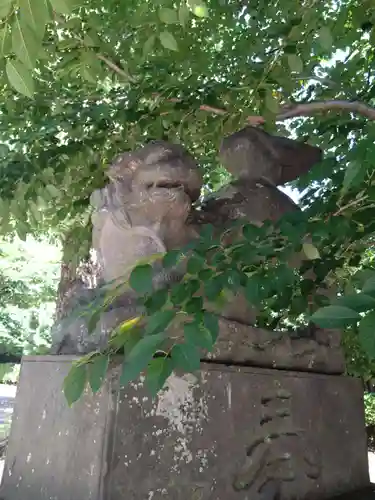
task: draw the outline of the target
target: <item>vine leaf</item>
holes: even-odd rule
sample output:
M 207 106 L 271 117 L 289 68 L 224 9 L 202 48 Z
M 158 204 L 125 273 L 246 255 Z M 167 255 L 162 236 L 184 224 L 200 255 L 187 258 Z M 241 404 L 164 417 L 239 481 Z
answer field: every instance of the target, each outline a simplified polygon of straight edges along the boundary
M 88 378 L 91 389 L 94 394 L 99 391 L 102 385 L 105 376 L 107 371 L 109 360 L 109 355 L 98 355 L 93 357 L 88 364 Z
M 23 65 L 20 61 L 14 60 L 8 60 L 6 66 L 6 71 L 9 82 L 14 89 L 18 92 L 26 96 L 31 98 L 35 92 L 35 88 L 33 79 L 30 72 L 27 67 Z
M 63 385 L 63 391 L 69 406 L 70 406 L 74 403 L 80 398 L 84 391 L 86 385 L 87 379 L 87 366 L 84 364 L 76 364 L 72 366 L 72 367 L 67 376 L 65 377 Z
M 353 310 L 348 307 L 335 305 L 330 305 L 319 309 L 312 315 L 310 319 L 319 326 L 323 328 L 336 328 L 345 327 L 357 321 L 361 317 L 359 313 Z
M 178 51 L 178 46 L 177 42 L 175 38 L 171 33 L 167 31 L 164 31 L 159 34 L 159 37 L 160 41 L 164 48 L 174 51 Z

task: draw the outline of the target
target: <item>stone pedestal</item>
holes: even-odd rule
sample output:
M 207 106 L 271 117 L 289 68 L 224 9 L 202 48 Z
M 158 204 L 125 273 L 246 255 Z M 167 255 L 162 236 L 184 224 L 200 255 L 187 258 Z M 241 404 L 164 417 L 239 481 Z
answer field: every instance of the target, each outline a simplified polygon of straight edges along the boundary
M 171 376 L 163 393 L 152 402 L 141 380 L 118 391 L 116 377 L 109 377 L 103 389 L 95 397 L 88 391 L 82 400 L 69 409 L 62 392 L 63 378 L 70 369 L 71 356 L 24 357 L 16 400 L 14 416 L 0 497 L 4 500 L 201 500 L 257 500 L 263 498 L 262 493 L 274 480 L 281 486 L 281 499 L 324 499 L 337 494 L 369 485 L 366 441 L 361 386 L 359 381 L 341 376 L 312 374 L 265 369 L 229 367 L 219 364 L 203 364 L 199 375 Z

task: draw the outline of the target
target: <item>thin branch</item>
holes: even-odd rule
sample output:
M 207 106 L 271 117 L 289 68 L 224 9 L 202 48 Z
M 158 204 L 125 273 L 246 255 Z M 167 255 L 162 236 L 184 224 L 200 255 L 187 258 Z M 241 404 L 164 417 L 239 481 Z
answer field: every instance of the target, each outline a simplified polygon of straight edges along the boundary
M 375 120 L 375 108 L 358 101 L 329 100 L 327 101 L 318 101 L 290 106 L 288 106 L 282 109 L 280 114 L 276 115 L 276 121 L 279 122 L 289 119 L 302 116 L 307 116 L 321 112 L 326 112 L 332 110 L 345 111 L 361 115 L 371 120 Z M 229 114 L 227 110 L 206 105 L 199 105 L 199 110 L 214 114 L 223 116 Z M 264 118 L 260 116 L 254 116 L 250 115 L 247 120 L 251 124 L 257 125 L 265 122 Z M 167 102 L 181 102 L 181 99 L 173 98 L 168 98 Z M 161 95 L 155 93 L 152 97 L 158 97 Z
M 356 101 L 330 100 L 328 101 L 320 101 L 303 104 L 299 104 L 283 111 L 276 117 L 276 121 L 281 121 L 300 116 L 307 116 L 319 112 L 333 110 L 344 110 L 350 112 L 359 114 L 364 116 L 371 120 L 375 120 L 375 109 L 363 103 Z
M 127 72 L 122 69 L 112 61 L 102 54 L 100 53 L 99 53 L 95 55 L 98 59 L 105 63 L 108 67 L 121 76 L 132 83 L 136 83 L 136 80 L 131 77 Z

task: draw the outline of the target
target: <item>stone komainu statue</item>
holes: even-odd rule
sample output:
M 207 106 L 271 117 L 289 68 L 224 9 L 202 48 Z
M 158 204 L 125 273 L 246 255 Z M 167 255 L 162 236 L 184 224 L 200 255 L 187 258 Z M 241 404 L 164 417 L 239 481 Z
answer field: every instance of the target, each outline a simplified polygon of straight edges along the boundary
M 322 157 L 321 149 L 282 137 L 276 137 L 254 127 L 247 127 L 223 140 L 219 154 L 221 162 L 234 177 L 233 181 L 196 206 L 202 185 L 202 177 L 194 159 L 182 146 L 161 141 L 152 142 L 137 150 L 122 155 L 110 166 L 108 174 L 110 181 L 106 187 L 93 193 L 91 199 L 93 207 L 93 247 L 98 257 L 102 282 L 111 287 L 124 281 L 140 258 L 182 247 L 194 238 L 198 238 L 203 224 L 209 223 L 220 231 L 233 220 L 244 219 L 259 226 L 266 220 L 276 221 L 285 213 L 300 210 L 298 206 L 277 187 L 309 171 Z M 306 338 L 296 338 L 254 327 L 257 313 L 240 293 L 219 310 L 220 333 L 214 352 L 206 356 L 218 360 L 276 367 L 340 373 L 344 367 L 338 331 L 317 330 L 314 335 Z M 108 311 L 103 313 L 100 321 L 90 340 L 83 319 L 66 328 L 59 324 L 55 329 L 52 353 L 84 353 L 105 345 L 110 331 L 121 322 L 137 315 L 139 306 L 134 292 L 127 290 L 116 301 Z M 153 284 L 157 288 L 182 279 L 183 270 L 177 268 L 167 272 L 156 264 Z M 294 266 L 302 261 L 298 255 Z

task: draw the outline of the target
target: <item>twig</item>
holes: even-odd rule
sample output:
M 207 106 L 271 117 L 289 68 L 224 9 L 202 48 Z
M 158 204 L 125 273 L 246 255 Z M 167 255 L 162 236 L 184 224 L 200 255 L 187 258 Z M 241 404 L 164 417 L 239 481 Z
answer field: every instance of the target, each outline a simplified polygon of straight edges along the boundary
M 96 57 L 103 62 L 111 69 L 118 74 L 132 83 L 136 83 L 136 80 L 130 76 L 127 72 L 122 69 L 112 61 L 102 54 L 97 52 Z
M 345 111 L 359 114 L 366 117 L 371 120 L 375 120 L 375 108 L 358 101 L 331 100 L 327 101 L 318 101 L 290 106 L 285 107 L 276 117 L 276 121 L 279 122 L 289 119 L 302 116 L 308 116 L 320 112 L 326 112 L 332 110 Z M 198 109 L 202 111 L 223 116 L 229 114 L 227 110 L 202 104 Z M 246 120 L 252 124 L 261 124 L 265 122 L 264 118 L 260 116 L 250 116 Z M 170 102 L 181 102 L 181 99 L 172 98 L 166 100 Z M 154 93 L 153 97 L 158 97 L 161 95 Z

